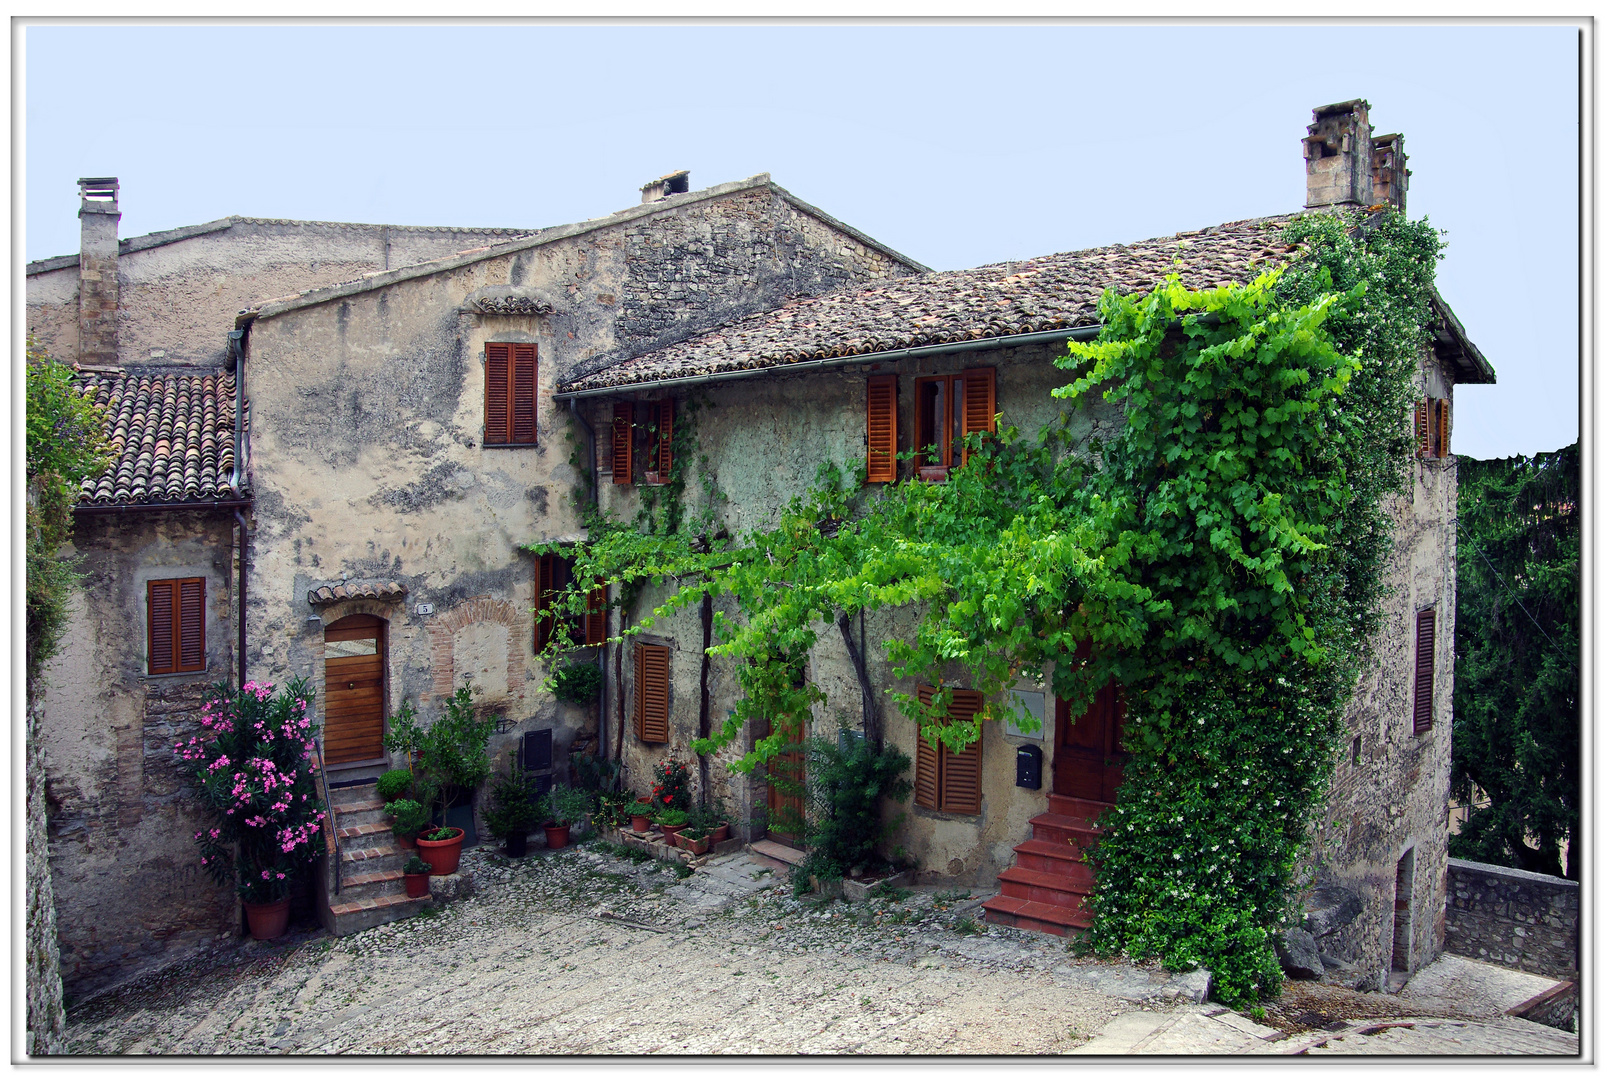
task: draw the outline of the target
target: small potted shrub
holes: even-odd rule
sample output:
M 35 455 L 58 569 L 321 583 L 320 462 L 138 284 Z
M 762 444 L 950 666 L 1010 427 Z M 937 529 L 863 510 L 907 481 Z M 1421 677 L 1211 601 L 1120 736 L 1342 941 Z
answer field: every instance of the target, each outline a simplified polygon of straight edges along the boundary
M 666 842 L 672 844 L 676 843 L 675 836 L 688 826 L 688 815 L 686 811 L 669 809 L 658 812 L 655 819 Z
M 690 771 L 687 764 L 672 756 L 664 760 L 654 768 L 651 802 L 656 811 L 674 810 L 687 812 L 692 806 Z
M 648 797 L 643 797 L 629 804 L 628 812 L 630 813 L 632 830 L 639 833 L 645 833 L 650 830 L 651 820 L 654 814 L 654 809 Z
M 512 752 L 510 772 L 498 781 L 493 787 L 490 804 L 483 814 L 489 833 L 504 838 L 507 855 L 521 858 L 526 854 L 527 836 L 539 824 L 542 814 L 527 780 L 517 769 Z
M 549 848 L 563 847 L 568 842 L 570 827 L 586 815 L 590 801 L 586 792 L 561 785 L 551 789 L 548 794 L 548 805 L 549 817 L 543 824 Z
M 730 815 L 723 801 L 719 798 L 712 798 L 709 809 L 712 817 L 710 839 L 712 845 L 718 844 L 728 839 L 730 835 Z
M 385 812 L 393 818 L 392 832 L 401 847 L 411 850 L 416 848 L 416 837 L 429 823 L 429 810 L 425 805 L 412 799 L 400 798 L 385 805 Z
M 688 823 L 685 829 L 673 837 L 676 844 L 696 855 L 705 854 L 710 848 L 710 830 L 714 816 L 707 807 L 695 807 L 688 815 Z
M 447 811 L 459 794 L 473 791 L 491 772 L 485 747 L 497 721 L 492 718 L 476 719 L 469 685 L 465 684 L 448 700 L 443 714 L 418 738 L 421 781 L 432 793 L 438 812 L 433 818 L 441 827 L 421 834 L 415 839 L 421 854 L 438 876 L 457 872 L 465 830 L 446 825 Z
M 406 795 L 413 798 L 414 778 L 408 769 L 393 769 L 381 774 L 376 783 L 376 794 L 383 802 L 390 803 Z
M 416 854 L 408 860 L 403 869 L 403 877 L 406 895 L 411 898 L 421 898 L 429 894 L 429 878 L 432 867 Z

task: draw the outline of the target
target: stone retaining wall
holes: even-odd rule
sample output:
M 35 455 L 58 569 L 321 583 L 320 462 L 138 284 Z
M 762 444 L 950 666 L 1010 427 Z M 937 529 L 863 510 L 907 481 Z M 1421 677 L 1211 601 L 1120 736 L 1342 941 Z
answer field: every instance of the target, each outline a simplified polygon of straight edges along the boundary
M 1455 954 L 1543 975 L 1562 977 L 1573 975 L 1578 969 L 1579 886 L 1575 881 L 1495 865 L 1450 858 L 1448 863 L 1445 949 Z

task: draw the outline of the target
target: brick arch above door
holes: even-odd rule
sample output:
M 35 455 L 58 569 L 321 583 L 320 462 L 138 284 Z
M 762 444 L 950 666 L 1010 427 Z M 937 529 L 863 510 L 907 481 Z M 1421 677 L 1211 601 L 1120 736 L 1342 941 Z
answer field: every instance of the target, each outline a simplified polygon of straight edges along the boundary
M 506 627 L 509 632 L 506 672 L 508 694 L 518 698 L 524 682 L 527 643 L 531 638 L 532 619 L 530 610 L 489 596 L 471 598 L 440 614 L 427 627 L 431 649 L 432 694 L 444 698 L 453 695 L 458 680 L 453 641 L 459 630 L 480 622 L 490 622 Z

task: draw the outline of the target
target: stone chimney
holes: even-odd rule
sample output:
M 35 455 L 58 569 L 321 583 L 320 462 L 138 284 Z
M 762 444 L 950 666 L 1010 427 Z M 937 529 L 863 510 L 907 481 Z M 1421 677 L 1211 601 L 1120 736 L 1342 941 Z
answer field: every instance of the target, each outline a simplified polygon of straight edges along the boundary
M 1361 98 L 1314 109 L 1307 136 L 1303 140 L 1307 178 L 1305 207 L 1312 208 L 1340 205 L 1368 206 L 1386 204 L 1404 211 L 1408 173 L 1401 134 L 1372 137 L 1368 114 L 1369 103 Z
M 663 199 L 674 194 L 686 193 L 689 189 L 689 170 L 683 170 L 669 174 L 643 185 L 641 189 L 641 203 L 645 204 Z
M 118 180 L 114 178 L 79 178 L 81 233 L 79 307 L 79 361 L 92 365 L 116 365 L 118 359 L 117 322 L 119 303 L 118 260 Z

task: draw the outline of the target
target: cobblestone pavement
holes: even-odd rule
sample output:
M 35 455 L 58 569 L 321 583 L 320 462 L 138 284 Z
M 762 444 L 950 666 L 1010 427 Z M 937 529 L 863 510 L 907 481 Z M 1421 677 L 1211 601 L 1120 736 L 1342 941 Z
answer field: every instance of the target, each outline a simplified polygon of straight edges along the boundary
M 711 861 L 684 878 L 666 864 L 636 862 L 601 848 L 583 847 L 511 861 L 483 849 L 465 853 L 478 895 L 422 915 L 341 939 L 315 934 L 276 943 L 253 943 L 143 979 L 75 1006 L 68 1015 L 69 1054 L 835 1054 L 1272 1053 L 1283 1037 L 1331 1035 L 1323 1052 L 1445 1053 L 1457 1030 L 1387 1028 L 1373 1035 L 1275 1030 L 1203 1001 L 1206 974 L 1170 975 L 1155 968 L 1074 958 L 1060 939 L 982 923 L 976 906 L 990 893 L 921 889 L 859 905 L 791 897 L 782 865 L 742 853 Z M 1431 1035 L 1446 1040 L 1435 1050 L 1415 1042 Z
M 465 853 L 477 881 L 477 896 L 422 915 L 341 939 L 320 937 L 289 947 L 248 946 L 228 965 L 202 963 L 128 986 L 75 1008 L 69 1018 L 70 1054 L 290 1054 L 851 1053 L 1044 1054 L 1071 1049 L 1134 1002 L 1099 991 L 1057 940 L 976 922 L 977 911 L 961 910 L 984 896 L 919 890 L 903 900 L 851 905 L 792 898 L 782 872 L 741 853 L 714 861 L 682 881 L 668 868 L 580 848 L 510 863 L 481 850 Z M 1183 980 L 1139 969 L 1114 985 L 1134 998 L 1179 996 Z

